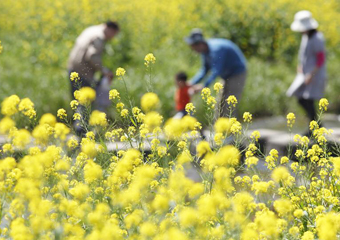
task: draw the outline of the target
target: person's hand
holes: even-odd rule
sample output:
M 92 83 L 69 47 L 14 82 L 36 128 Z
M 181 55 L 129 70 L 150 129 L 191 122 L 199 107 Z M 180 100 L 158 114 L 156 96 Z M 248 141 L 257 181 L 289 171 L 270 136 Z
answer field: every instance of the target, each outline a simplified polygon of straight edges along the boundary
M 204 87 L 202 84 L 197 84 L 192 86 L 193 91 L 195 94 L 201 92 Z
M 302 67 L 303 66 L 299 65 L 297 67 L 297 73 L 303 73 Z
M 110 71 L 108 71 L 105 75 L 109 80 L 110 84 L 111 82 L 112 81 L 114 76 L 112 72 Z
M 306 74 L 305 79 L 305 85 L 309 85 L 311 83 L 312 79 L 312 74 Z

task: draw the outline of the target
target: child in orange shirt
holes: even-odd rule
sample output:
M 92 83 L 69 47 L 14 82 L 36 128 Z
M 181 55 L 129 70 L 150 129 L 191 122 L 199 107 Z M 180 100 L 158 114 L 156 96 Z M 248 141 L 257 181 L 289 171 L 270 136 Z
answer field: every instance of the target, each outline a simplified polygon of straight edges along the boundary
M 185 111 L 186 103 L 187 105 L 190 101 L 190 93 L 191 89 L 189 85 L 187 83 L 187 77 L 186 73 L 182 72 L 180 72 L 176 74 L 175 79 L 177 87 L 177 89 L 175 94 L 175 98 L 176 108 L 177 112 L 174 118 L 181 118 L 187 114 L 186 109 Z

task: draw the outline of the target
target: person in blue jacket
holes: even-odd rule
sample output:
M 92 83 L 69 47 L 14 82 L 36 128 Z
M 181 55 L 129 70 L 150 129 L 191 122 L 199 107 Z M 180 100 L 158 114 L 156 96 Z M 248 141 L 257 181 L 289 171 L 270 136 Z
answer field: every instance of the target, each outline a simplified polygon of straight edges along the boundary
M 202 58 L 202 66 L 198 73 L 193 78 L 189 84 L 194 85 L 195 92 L 199 92 L 204 87 L 208 87 L 217 77 L 221 77 L 224 81 L 224 87 L 221 99 L 221 104 L 219 116 L 227 116 L 228 112 L 228 107 L 226 100 L 230 95 L 234 95 L 239 103 L 245 83 L 247 73 L 246 64 L 246 60 L 242 52 L 236 44 L 229 40 L 225 39 L 220 39 L 218 38 L 205 40 L 201 30 L 199 29 L 193 29 L 188 37 L 185 38 L 186 43 L 191 46 L 191 49 L 198 53 L 200 53 Z M 206 76 L 206 79 L 203 85 L 199 84 Z M 210 72 L 209 76 L 206 75 Z

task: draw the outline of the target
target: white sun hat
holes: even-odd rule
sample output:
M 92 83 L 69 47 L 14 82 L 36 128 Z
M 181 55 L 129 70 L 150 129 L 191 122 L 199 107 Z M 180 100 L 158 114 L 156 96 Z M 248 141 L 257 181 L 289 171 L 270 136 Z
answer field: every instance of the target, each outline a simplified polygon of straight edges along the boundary
M 291 30 L 297 32 L 305 32 L 310 30 L 315 29 L 319 26 L 318 22 L 313 18 L 311 12 L 306 10 L 302 10 L 302 11 L 297 12 L 294 17 L 294 21 L 291 25 Z

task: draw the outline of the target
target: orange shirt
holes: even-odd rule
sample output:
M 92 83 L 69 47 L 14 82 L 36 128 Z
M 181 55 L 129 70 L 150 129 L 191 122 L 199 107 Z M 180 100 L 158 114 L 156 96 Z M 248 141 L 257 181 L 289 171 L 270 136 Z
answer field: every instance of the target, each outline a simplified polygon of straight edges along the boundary
M 178 88 L 176 92 L 175 98 L 176 106 L 176 110 L 179 111 L 185 110 L 185 108 L 186 104 L 190 102 L 189 88 L 191 88 L 188 86 L 186 86 L 182 88 Z

